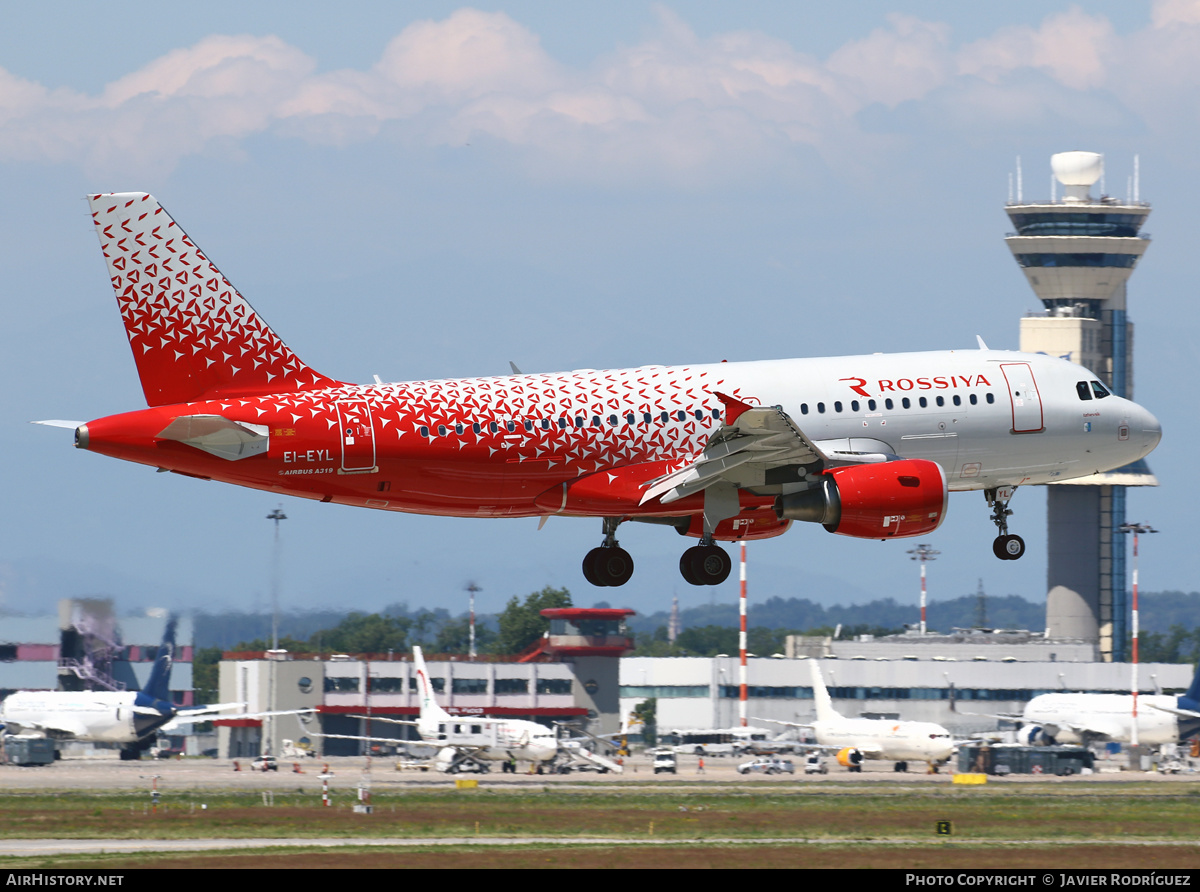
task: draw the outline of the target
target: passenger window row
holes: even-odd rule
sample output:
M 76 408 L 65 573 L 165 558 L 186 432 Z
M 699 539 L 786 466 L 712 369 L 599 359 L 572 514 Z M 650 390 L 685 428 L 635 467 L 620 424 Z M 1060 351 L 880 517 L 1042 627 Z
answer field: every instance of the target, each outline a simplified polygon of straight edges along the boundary
M 554 419 L 548 418 L 483 422 L 474 422 L 469 426 L 474 434 L 486 432 L 494 434 L 502 431 L 515 432 L 519 427 L 528 433 L 537 429 L 550 432 L 555 426 L 559 429 L 592 427 L 596 428 L 621 426 L 622 422 L 626 425 L 679 422 L 693 418 L 700 421 L 710 417 L 715 420 L 721 419 L 720 409 L 697 409 L 689 412 L 681 409 L 672 411 L 613 414 L 603 417 L 597 414 L 589 416 L 560 416 Z M 436 426 L 437 436 L 444 437 L 452 433 L 459 435 L 466 433 L 466 426 L 460 422 L 452 426 L 440 425 Z M 430 437 L 430 429 L 427 425 L 418 428 L 419 436 Z
M 904 397 L 899 400 L 900 408 L 909 409 L 913 407 L 913 400 L 908 397 Z M 943 407 L 947 405 L 946 397 L 939 395 L 931 399 L 936 407 Z M 929 408 L 930 398 L 922 396 L 916 399 L 916 403 L 919 408 Z M 833 401 L 832 410 L 834 414 L 844 413 L 844 404 L 840 401 Z M 884 398 L 883 403 L 885 410 L 894 410 L 897 402 L 891 398 Z M 850 413 L 858 413 L 861 408 L 860 400 L 852 400 L 849 404 Z M 874 399 L 867 399 L 866 410 L 873 413 L 878 407 L 878 402 Z M 826 402 L 816 402 L 815 407 L 817 414 L 827 414 Z M 955 394 L 950 399 L 951 404 L 956 407 L 964 404 L 961 395 Z M 808 415 L 811 411 L 808 403 L 800 403 L 800 415 Z M 968 395 L 968 404 L 977 405 L 979 401 L 978 395 L 973 393 Z M 989 392 L 984 395 L 985 401 L 989 405 L 995 402 L 994 395 Z

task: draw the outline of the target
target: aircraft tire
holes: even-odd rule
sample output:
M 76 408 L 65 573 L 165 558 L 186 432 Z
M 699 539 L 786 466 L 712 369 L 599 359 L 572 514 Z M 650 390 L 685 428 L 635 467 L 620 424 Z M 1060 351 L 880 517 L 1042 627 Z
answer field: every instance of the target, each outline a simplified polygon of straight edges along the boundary
M 601 579 L 599 568 L 599 563 L 603 549 L 598 547 L 591 550 L 585 555 L 582 564 L 582 570 L 586 581 L 594 586 L 603 587 L 607 584 Z
M 998 536 L 994 541 L 993 546 L 994 555 L 1002 560 L 1018 560 L 1024 555 L 1026 548 L 1024 541 L 1020 536 L 1014 535 Z
M 600 548 L 602 553 L 596 563 L 598 574 L 607 586 L 615 587 L 624 585 L 630 580 L 634 571 L 634 561 L 628 552 L 620 547 Z
M 689 584 L 694 586 L 698 586 L 704 584 L 694 575 L 693 568 L 692 552 L 696 550 L 698 547 L 687 549 L 680 558 L 679 566 L 680 572 L 684 580 Z
M 593 549 L 586 554 L 582 564 L 583 572 L 586 580 L 593 585 L 600 587 L 614 587 L 626 584 L 632 576 L 634 569 L 633 559 L 626 550 L 616 546 L 606 547 L 601 546 Z
M 732 562 L 727 552 L 715 545 L 695 546 L 686 550 L 681 560 L 681 572 L 686 580 L 695 585 L 718 585 L 727 579 L 731 570 Z M 689 566 L 685 571 L 685 560 Z

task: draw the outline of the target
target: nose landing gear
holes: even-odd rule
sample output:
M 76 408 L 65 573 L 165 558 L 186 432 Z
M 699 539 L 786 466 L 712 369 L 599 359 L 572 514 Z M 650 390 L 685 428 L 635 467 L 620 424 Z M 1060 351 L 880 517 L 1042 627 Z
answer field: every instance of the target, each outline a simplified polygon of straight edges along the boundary
M 615 537 L 615 532 L 622 518 L 606 516 L 603 520 L 604 544 L 588 552 L 583 559 L 582 568 L 585 579 L 593 585 L 600 587 L 612 587 L 624 585 L 632 576 L 634 569 L 633 559 L 626 550 L 620 547 Z
M 1002 560 L 1017 560 L 1024 555 L 1026 548 L 1024 541 L 1020 536 L 1008 533 L 1008 524 L 1007 519 L 1013 513 L 1008 504 L 1015 492 L 1016 486 L 984 490 L 986 501 L 993 509 L 991 520 L 997 527 L 999 534 L 993 543 L 993 551 L 996 557 Z

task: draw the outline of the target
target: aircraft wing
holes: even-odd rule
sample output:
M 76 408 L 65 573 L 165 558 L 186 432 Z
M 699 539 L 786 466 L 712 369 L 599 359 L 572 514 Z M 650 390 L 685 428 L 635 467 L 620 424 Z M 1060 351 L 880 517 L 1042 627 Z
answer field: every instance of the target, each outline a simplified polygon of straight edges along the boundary
M 1174 708 L 1153 704 L 1147 704 L 1154 708 L 1178 716 L 1188 718 L 1200 718 L 1200 712 L 1184 709 Z
M 173 719 L 163 726 L 163 730 L 172 730 L 183 724 L 199 721 L 246 719 L 256 719 L 276 716 L 313 714 L 317 711 L 312 708 L 292 710 L 272 711 L 253 713 L 227 713 L 228 709 L 245 706 L 241 703 L 232 703 L 178 709 Z
M 1061 721 L 1040 723 L 1052 736 L 1056 736 L 1057 731 L 1052 729 L 1065 729 L 1074 733 L 1083 739 L 1092 738 L 1104 740 L 1116 740 L 1126 733 L 1126 729 L 1119 724 L 1105 721 L 1101 719 L 1090 719 L 1085 722 L 1075 722 Z
M 314 731 L 306 731 L 307 736 L 327 738 L 346 739 L 401 745 L 409 744 L 414 745 L 425 745 L 427 746 L 438 745 L 433 743 L 419 740 L 403 740 L 395 738 L 386 738 L 370 736 L 329 733 Z
M 813 723 L 798 723 L 780 720 L 764 719 L 756 717 L 751 717 L 752 721 L 773 723 L 796 728 L 813 728 Z
M 982 717 L 986 717 L 1009 722 L 1027 722 L 1022 714 L 993 714 L 966 712 L 963 712 L 959 714 Z
M 31 730 L 46 733 L 52 733 L 74 737 L 82 737 L 87 735 L 90 729 L 81 721 L 68 715 L 61 715 L 48 720 L 36 721 L 6 722 L 6 733 L 16 733 L 9 729 L 7 725 L 12 725 L 22 730 Z
M 701 456 L 684 467 L 643 484 L 645 488 L 640 505 L 658 497 L 666 504 L 701 491 L 717 481 L 730 479 L 731 472 L 746 464 L 760 473 L 783 466 L 826 466 L 831 460 L 803 432 L 780 406 L 754 407 L 721 393 L 715 393 L 725 406 L 725 422 L 709 439 Z

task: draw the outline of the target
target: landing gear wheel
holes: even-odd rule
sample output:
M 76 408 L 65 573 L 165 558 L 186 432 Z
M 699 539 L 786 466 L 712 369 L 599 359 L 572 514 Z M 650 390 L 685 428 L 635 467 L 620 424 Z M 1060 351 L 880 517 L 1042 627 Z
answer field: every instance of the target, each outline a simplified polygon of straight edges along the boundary
M 623 585 L 628 582 L 633 573 L 634 563 L 628 552 L 618 546 L 608 547 L 601 546 L 588 552 L 583 561 L 583 573 L 588 582 L 599 587 L 614 587 Z
M 717 585 L 726 580 L 731 570 L 732 562 L 728 554 L 716 545 L 698 545 L 686 550 L 681 558 L 680 565 L 681 574 L 688 583 L 695 585 Z
M 582 570 L 586 581 L 594 586 L 603 586 L 604 584 L 600 579 L 597 567 L 597 564 L 601 556 L 602 548 L 596 548 L 589 551 L 585 556 L 582 563 Z
M 1023 539 L 1016 535 L 1002 535 L 995 539 L 993 545 L 994 554 L 1001 560 L 1016 560 L 1022 557 L 1026 548 Z
M 684 580 L 689 584 L 694 586 L 698 586 L 704 584 L 694 575 L 693 568 L 692 552 L 696 549 L 690 548 L 683 553 L 680 559 L 679 566 L 680 572 Z

